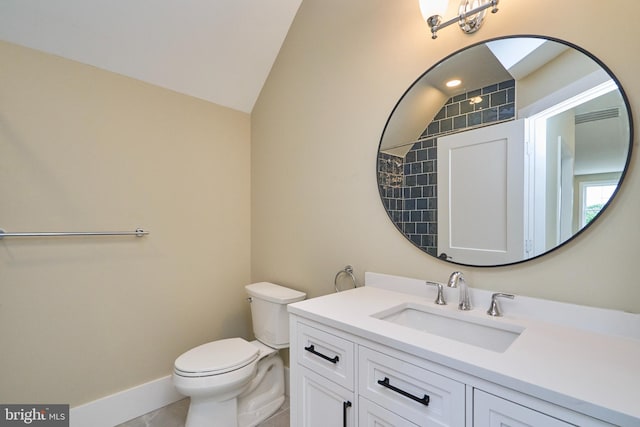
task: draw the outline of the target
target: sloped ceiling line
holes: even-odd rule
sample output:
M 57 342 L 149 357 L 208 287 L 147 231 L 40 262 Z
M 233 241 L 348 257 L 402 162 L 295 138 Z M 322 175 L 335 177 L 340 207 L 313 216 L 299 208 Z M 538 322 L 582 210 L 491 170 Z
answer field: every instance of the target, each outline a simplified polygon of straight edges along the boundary
M 277 0 L 269 1 L 247 0 L 141 0 L 2 0 L 0 4 L 0 40 L 35 49 L 127 76 L 237 110 L 250 113 L 275 60 L 302 0 Z

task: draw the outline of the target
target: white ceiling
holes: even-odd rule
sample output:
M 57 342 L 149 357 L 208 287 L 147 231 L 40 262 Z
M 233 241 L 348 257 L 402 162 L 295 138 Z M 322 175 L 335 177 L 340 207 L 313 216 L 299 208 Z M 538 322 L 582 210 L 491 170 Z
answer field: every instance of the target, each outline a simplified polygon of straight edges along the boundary
M 22 45 L 137 79 L 165 88 L 248 113 L 252 110 L 302 0 L 18 0 L 0 0 L 0 40 Z

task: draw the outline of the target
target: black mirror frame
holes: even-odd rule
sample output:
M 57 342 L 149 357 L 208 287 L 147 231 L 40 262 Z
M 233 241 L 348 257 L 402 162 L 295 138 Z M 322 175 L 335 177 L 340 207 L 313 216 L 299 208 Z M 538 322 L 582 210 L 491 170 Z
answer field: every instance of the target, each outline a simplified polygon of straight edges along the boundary
M 378 177 L 379 166 L 379 155 L 376 158 L 376 183 L 379 192 L 381 204 L 393 224 L 399 232 L 417 248 L 430 257 L 453 264 L 462 266 L 486 268 L 510 266 L 527 262 L 540 258 L 568 245 L 573 242 L 588 229 L 597 222 L 613 202 L 618 194 L 628 171 L 631 159 L 635 135 L 633 117 L 628 97 L 619 80 L 609 67 L 598 58 L 583 48 L 565 40 L 547 36 L 526 34 L 519 34 L 487 39 L 467 46 L 452 53 L 434 64 L 417 78 L 402 95 L 392 110 L 386 122 L 381 135 L 377 151 L 378 155 L 381 148 L 385 133 L 392 117 L 405 97 L 423 77 L 435 68 L 452 57 L 474 47 L 493 41 L 516 38 L 534 38 L 547 40 L 568 46 L 585 55 L 601 67 L 611 78 L 617 86 L 624 103 L 628 117 L 629 127 L 629 146 L 626 161 L 617 186 L 609 200 L 589 223 L 580 229 L 569 238 L 553 248 L 532 257 L 510 263 L 491 265 L 477 265 L 463 263 L 441 258 L 427 253 L 404 233 L 392 217 L 389 211 L 384 204 L 382 191 Z

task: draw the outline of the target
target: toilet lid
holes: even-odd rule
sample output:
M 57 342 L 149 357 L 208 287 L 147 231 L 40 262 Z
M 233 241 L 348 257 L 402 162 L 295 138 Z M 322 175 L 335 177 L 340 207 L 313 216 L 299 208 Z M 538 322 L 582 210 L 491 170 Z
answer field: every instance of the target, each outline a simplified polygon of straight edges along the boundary
M 201 345 L 186 352 L 177 358 L 175 362 L 175 369 L 179 372 L 203 375 L 214 375 L 221 374 L 235 370 L 247 365 L 256 359 L 259 353 L 259 349 L 242 338 L 230 338 L 216 341 Z

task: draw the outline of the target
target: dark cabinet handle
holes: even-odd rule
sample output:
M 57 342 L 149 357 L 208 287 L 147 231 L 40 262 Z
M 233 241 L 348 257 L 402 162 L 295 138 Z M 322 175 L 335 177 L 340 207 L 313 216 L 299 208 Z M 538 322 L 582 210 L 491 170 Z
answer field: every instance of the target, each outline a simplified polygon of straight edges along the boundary
M 352 403 L 350 401 L 347 401 L 343 402 L 343 427 L 347 427 L 347 409 L 352 406 Z
M 339 360 L 339 359 L 338 355 L 332 358 L 321 353 L 316 351 L 314 347 L 314 345 L 309 345 L 308 347 L 304 347 L 305 350 L 310 352 L 315 355 L 320 357 L 330 362 L 336 364 Z
M 377 383 L 382 386 L 387 388 L 408 398 L 427 406 L 429 405 L 429 400 L 430 400 L 429 396 L 425 394 L 424 397 L 420 398 L 405 391 L 394 386 L 389 383 L 389 379 L 390 378 L 386 377 L 382 380 L 378 380 Z

